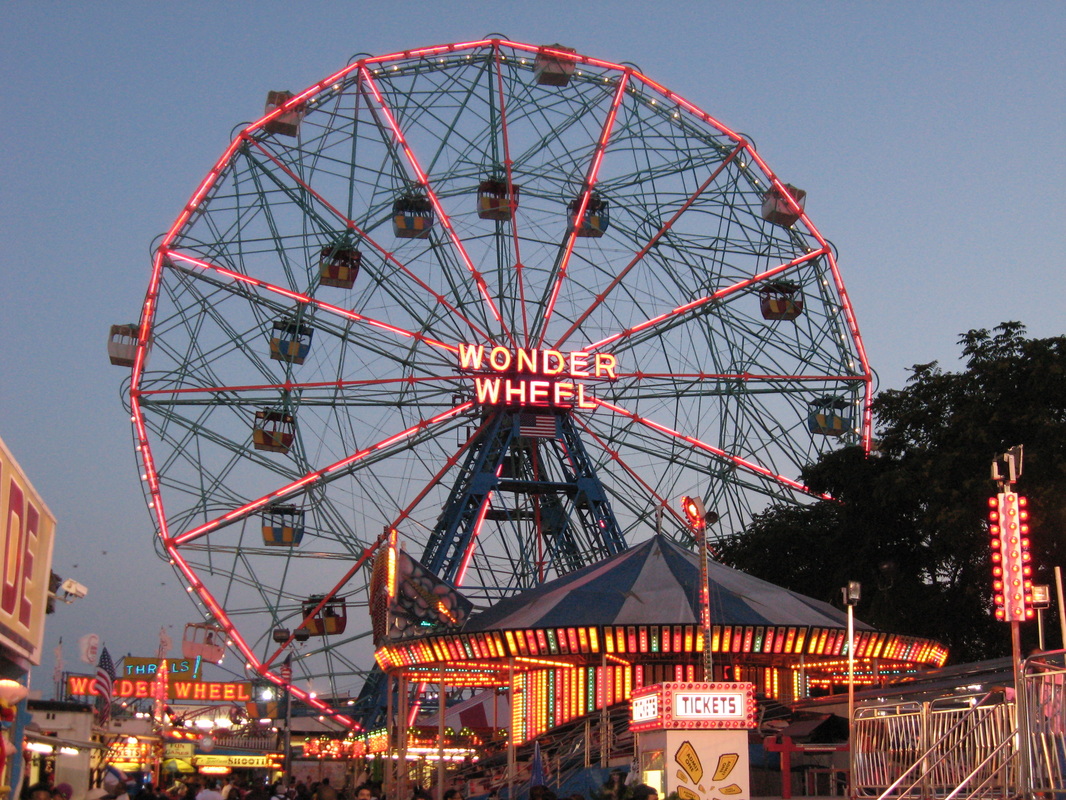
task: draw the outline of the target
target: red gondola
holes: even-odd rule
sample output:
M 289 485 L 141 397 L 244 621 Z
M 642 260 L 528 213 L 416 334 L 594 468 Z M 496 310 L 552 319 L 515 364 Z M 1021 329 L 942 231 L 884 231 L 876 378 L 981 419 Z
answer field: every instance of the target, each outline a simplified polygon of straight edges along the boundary
M 264 125 L 264 130 L 269 133 L 294 137 L 298 135 L 300 122 L 304 114 L 303 106 L 297 106 L 279 115 Z M 269 91 L 264 110 L 264 114 L 268 114 L 284 104 L 293 97 L 293 93 L 286 91 Z
M 295 437 L 295 421 L 293 416 L 279 411 L 260 410 L 256 412 L 253 428 L 253 445 L 255 449 L 272 452 L 287 453 L 290 448 Z
M 321 636 L 343 633 L 346 627 L 347 618 L 346 603 L 345 598 L 333 597 L 326 602 L 316 615 L 307 621 L 306 626 L 312 635 Z M 323 601 L 324 595 L 313 595 L 303 602 L 303 613 L 305 617 L 309 614 Z
M 761 289 L 760 306 L 763 318 L 769 320 L 782 320 L 789 321 L 794 320 L 802 313 L 803 305 L 803 300 L 797 285 L 787 282 L 775 282 Z
M 799 214 L 804 208 L 806 191 L 785 183 L 784 189 L 792 198 L 800 211 L 795 211 L 784 193 L 774 185 L 764 194 L 762 208 L 762 218 L 770 222 L 785 227 L 791 227 L 799 218 Z
M 322 248 L 320 256 L 320 285 L 349 289 L 353 287 L 361 264 L 362 253 L 358 250 L 348 247 L 331 247 Z
M 512 191 L 508 193 L 507 182 L 500 180 L 491 179 L 480 182 L 478 190 L 478 216 L 482 219 L 501 221 L 511 221 L 513 213 L 513 207 L 517 207 L 521 187 L 512 184 Z

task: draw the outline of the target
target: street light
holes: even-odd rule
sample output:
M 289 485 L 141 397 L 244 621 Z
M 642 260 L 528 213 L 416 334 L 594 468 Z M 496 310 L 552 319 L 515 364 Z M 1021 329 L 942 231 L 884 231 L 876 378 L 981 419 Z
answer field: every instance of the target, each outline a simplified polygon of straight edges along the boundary
M 1042 653 L 1045 649 L 1045 639 L 1043 619 L 1043 614 L 1044 610 L 1050 607 L 1050 586 L 1045 584 L 1034 584 L 1032 587 L 1032 606 L 1036 611 L 1038 623 L 1038 637 L 1039 649 Z
M 280 668 L 280 676 L 284 685 L 285 697 L 285 730 L 283 754 L 284 772 L 287 778 L 291 773 L 292 763 L 291 736 L 291 719 L 292 697 L 291 689 L 292 675 L 292 653 L 291 648 Z M 273 641 L 280 645 L 285 645 L 290 642 L 290 631 L 286 628 L 280 627 L 273 630 L 272 635 Z M 293 640 L 298 643 L 306 642 L 310 635 L 310 631 L 305 627 L 299 627 L 291 635 Z
M 697 543 L 700 562 L 700 586 L 701 626 L 703 630 L 703 655 L 704 681 L 713 682 L 713 659 L 711 645 L 711 623 L 709 601 L 709 585 L 707 561 L 709 557 L 706 534 L 707 525 L 718 521 L 718 515 L 714 512 L 706 512 L 702 499 L 697 496 L 685 496 L 681 500 L 681 506 L 688 525 Z
M 854 607 L 861 599 L 861 584 L 856 581 L 849 581 L 846 586 L 842 588 L 843 601 L 847 609 L 848 674 L 848 777 L 849 797 L 854 798 L 855 794 L 854 772 L 855 766 L 855 742 L 853 733 L 855 712 L 854 687 Z

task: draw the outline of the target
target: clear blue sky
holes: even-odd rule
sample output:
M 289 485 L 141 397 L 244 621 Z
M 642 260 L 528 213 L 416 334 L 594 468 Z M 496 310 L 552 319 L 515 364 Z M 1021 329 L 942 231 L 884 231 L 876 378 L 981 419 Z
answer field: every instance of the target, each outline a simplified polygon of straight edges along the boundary
M 937 359 L 954 368 L 958 333 L 1012 319 L 1024 321 L 1034 337 L 1063 334 L 1066 180 L 1066 6 L 1059 2 L 838 2 L 501 2 L 340 3 L 100 3 L 10 2 L 0 16 L 0 73 L 3 77 L 2 174 L 0 181 L 0 331 L 5 345 L 0 370 L 0 433 L 59 519 L 54 569 L 89 586 L 90 596 L 48 618 L 45 666 L 34 673 L 34 686 L 50 694 L 51 650 L 63 635 L 68 667 L 74 666 L 73 640 L 85 632 L 97 632 L 114 653 L 151 654 L 160 624 L 171 625 L 176 639 L 192 614 L 184 592 L 166 565 L 155 558 L 119 389 L 126 372 L 108 365 L 104 348 L 108 325 L 136 319 L 148 276 L 150 243 L 169 223 L 227 143 L 235 124 L 258 117 L 267 89 L 300 89 L 339 68 L 355 53 L 380 53 L 501 33 L 519 41 L 562 43 L 592 56 L 631 63 L 753 140 L 776 174 L 808 191 L 807 210 L 820 231 L 833 242 L 881 388 L 903 386 L 908 366 Z

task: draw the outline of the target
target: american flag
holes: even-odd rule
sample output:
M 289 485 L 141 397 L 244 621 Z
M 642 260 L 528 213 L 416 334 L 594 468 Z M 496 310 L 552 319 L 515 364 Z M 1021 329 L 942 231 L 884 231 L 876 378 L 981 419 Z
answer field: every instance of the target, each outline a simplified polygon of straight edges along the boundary
M 292 678 L 292 668 L 291 664 L 292 656 L 290 652 L 282 664 L 280 670 L 280 676 L 286 684 L 291 684 Z
M 114 676 L 114 663 L 105 645 L 102 649 L 93 684 L 99 698 L 99 724 L 106 727 L 110 719 Z
M 552 414 L 522 413 L 519 420 L 519 436 L 527 438 L 544 438 L 555 439 L 557 434 L 556 416 Z

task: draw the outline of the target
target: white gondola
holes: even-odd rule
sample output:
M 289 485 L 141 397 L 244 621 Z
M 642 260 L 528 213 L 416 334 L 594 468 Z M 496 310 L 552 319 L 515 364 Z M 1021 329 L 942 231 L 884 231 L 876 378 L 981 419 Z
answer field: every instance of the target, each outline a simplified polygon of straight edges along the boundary
M 561 87 L 568 85 L 575 69 L 576 59 L 567 57 L 558 53 L 576 53 L 576 50 L 558 44 L 554 44 L 541 49 L 535 58 L 534 69 L 537 85 Z M 547 48 L 555 52 L 546 52 Z
M 226 651 L 226 635 L 223 627 L 210 623 L 188 623 L 185 627 L 182 644 L 182 657 L 190 660 L 198 658 L 208 662 L 217 663 L 221 661 Z
M 111 325 L 107 348 L 111 365 L 130 367 L 134 366 L 139 337 L 139 326 L 136 322 L 125 325 Z
M 264 130 L 269 133 L 294 137 L 298 136 L 300 122 L 304 114 L 303 106 L 297 106 L 272 119 L 264 125 Z M 293 93 L 286 91 L 269 91 L 264 110 L 264 114 L 268 114 L 282 106 L 293 97 Z

